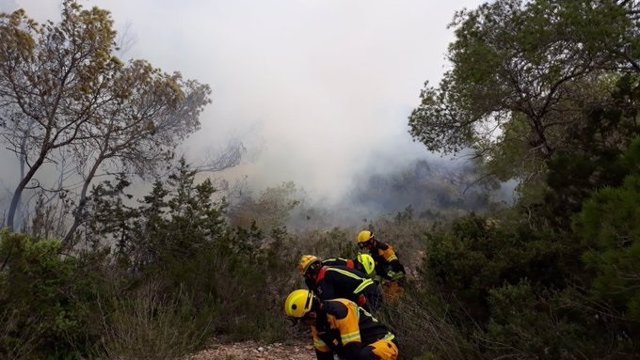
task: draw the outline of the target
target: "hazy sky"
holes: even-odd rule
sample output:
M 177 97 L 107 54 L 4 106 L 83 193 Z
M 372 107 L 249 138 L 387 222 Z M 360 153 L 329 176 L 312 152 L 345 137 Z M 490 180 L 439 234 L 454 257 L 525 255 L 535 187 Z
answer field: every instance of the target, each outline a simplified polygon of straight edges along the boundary
M 231 137 L 243 141 L 250 152 L 258 154 L 233 173 L 248 175 L 250 183 L 263 186 L 276 185 L 283 181 L 292 180 L 311 194 L 332 199 L 340 196 L 349 186 L 355 172 L 390 169 L 430 155 L 420 143 L 413 143 L 407 131 L 407 117 L 419 100 L 419 92 L 426 80 L 437 82 L 445 69 L 446 46 L 453 38 L 452 30 L 446 28 L 457 9 L 478 7 L 479 0 L 211 0 L 92 0 L 81 3 L 98 5 L 111 11 L 118 30 L 128 26 L 134 45 L 125 55 L 146 60 L 168 72 L 179 70 L 187 77 L 209 84 L 213 89 L 213 102 L 202 115 L 202 129 L 185 144 L 185 153 L 195 162 L 208 147 L 220 147 Z M 39 21 L 58 18 L 60 5 L 54 0 L 0 0 L 4 8 L 18 5 Z

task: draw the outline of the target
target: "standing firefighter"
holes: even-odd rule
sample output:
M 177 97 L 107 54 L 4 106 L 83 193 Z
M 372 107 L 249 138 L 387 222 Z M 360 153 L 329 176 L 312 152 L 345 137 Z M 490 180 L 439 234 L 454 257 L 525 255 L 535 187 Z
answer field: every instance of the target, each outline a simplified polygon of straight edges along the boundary
M 396 254 L 392 246 L 386 243 L 377 240 L 372 232 L 368 230 L 362 230 L 357 237 L 357 241 L 359 248 L 368 250 L 375 261 L 375 267 L 377 275 L 383 279 L 383 286 L 388 299 L 395 300 L 399 298 L 404 291 L 399 282 L 403 281 L 405 277 L 405 271 L 404 266 L 400 263 Z
M 290 318 L 296 320 L 302 319 L 304 323 L 310 326 L 317 360 L 334 360 L 334 353 L 344 360 L 398 360 L 398 349 L 395 343 L 395 336 L 389 332 L 386 326 L 380 323 L 368 312 L 350 300 L 342 298 L 330 300 L 320 300 L 312 291 L 300 289 L 291 292 L 285 301 L 285 314 Z
M 318 257 L 311 255 L 303 255 L 300 259 L 298 266 L 299 270 L 305 279 L 305 283 L 310 290 L 314 291 L 319 298 L 323 300 L 328 300 L 338 298 L 345 298 L 355 302 L 366 309 L 374 311 L 380 307 L 382 302 L 382 295 L 376 282 L 375 282 L 359 271 L 342 266 L 325 266 Z

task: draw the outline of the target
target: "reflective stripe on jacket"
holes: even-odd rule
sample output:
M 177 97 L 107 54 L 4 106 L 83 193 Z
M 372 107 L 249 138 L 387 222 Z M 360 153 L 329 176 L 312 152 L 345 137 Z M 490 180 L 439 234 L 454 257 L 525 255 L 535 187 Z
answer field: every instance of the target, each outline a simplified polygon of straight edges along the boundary
M 315 289 L 318 296 L 321 300 L 327 300 L 339 298 L 345 298 L 358 303 L 360 295 L 362 295 L 365 289 L 371 286 L 375 286 L 374 281 L 368 278 L 362 273 L 358 271 L 339 266 L 331 267 L 323 266 L 316 277 Z

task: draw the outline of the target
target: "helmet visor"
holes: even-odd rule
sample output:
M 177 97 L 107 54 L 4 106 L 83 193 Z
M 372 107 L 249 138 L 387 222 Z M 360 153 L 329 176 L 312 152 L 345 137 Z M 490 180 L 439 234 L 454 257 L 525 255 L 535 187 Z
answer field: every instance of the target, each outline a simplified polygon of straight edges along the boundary
M 369 240 L 367 241 L 358 243 L 358 247 L 361 249 L 365 249 L 369 247 L 371 244 L 372 243 L 371 240 Z

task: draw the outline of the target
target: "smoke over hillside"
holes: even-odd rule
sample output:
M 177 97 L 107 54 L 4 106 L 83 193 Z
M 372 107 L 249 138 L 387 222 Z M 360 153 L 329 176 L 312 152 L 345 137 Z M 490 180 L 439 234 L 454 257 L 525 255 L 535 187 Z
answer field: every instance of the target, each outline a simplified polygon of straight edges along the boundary
M 407 130 L 407 117 L 416 104 L 424 80 L 437 81 L 442 72 L 443 55 L 453 34 L 446 28 L 456 10 L 476 5 L 477 0 L 434 2 L 411 0 L 398 4 L 380 2 L 306 1 L 214 1 L 205 3 L 193 0 L 178 3 L 116 0 L 89 0 L 84 7 L 97 6 L 110 11 L 120 35 L 127 35 L 126 52 L 117 54 L 126 61 L 130 58 L 144 59 L 167 72 L 180 71 L 186 76 L 211 85 L 213 102 L 201 115 L 202 128 L 175 152 L 198 166 L 212 149 L 222 148 L 234 138 L 247 150 L 237 168 L 211 175 L 232 182 L 245 178 L 246 186 L 256 193 L 289 181 L 307 192 L 305 204 L 321 209 L 350 208 L 339 213 L 361 213 L 368 217 L 396 211 L 411 204 L 417 212 L 427 209 L 432 201 L 434 206 L 459 201 L 446 195 L 441 200 L 422 200 L 414 204 L 408 200 L 422 196 L 431 199 L 429 193 L 452 192 L 443 186 L 437 191 L 415 179 L 402 179 L 403 172 L 416 172 L 414 163 L 425 160 L 436 174 L 445 174 L 447 165 L 435 165 L 422 145 L 412 142 Z M 39 22 L 60 20 L 60 1 L 10 0 L 2 2 L 2 10 L 9 11 L 21 7 Z M 1 175 L 3 190 L 0 200 L 9 198 L 17 180 L 10 170 Z M 14 153 L 2 152 L 0 158 L 3 169 L 17 169 Z M 54 171 L 38 175 L 40 184 L 50 184 L 59 175 Z M 417 183 L 406 187 L 386 184 L 406 181 Z
M 226 194 L 230 202 L 229 215 L 233 224 L 248 228 L 254 222 L 258 227 L 271 228 L 285 225 L 291 229 L 301 230 L 318 229 L 329 229 L 337 226 L 358 227 L 380 217 L 439 219 L 471 212 L 481 212 L 510 203 L 514 184 L 500 184 L 493 182 L 478 182 L 479 176 L 476 166 L 472 162 L 437 159 L 420 159 L 392 169 L 382 169 L 378 172 L 369 171 L 355 178 L 351 186 L 339 200 L 333 202 L 326 199 L 320 200 L 312 196 L 299 185 L 292 182 L 286 182 L 274 187 L 269 187 L 261 191 L 252 190 L 246 180 L 228 188 Z
M 362 175 L 356 181 L 362 185 L 352 190 L 346 201 L 369 210 L 375 214 L 386 214 L 396 212 L 410 206 L 418 214 L 422 212 L 457 209 L 476 211 L 486 209 L 490 200 L 485 188 L 473 183 L 478 176 L 473 164 L 464 162 L 452 163 L 418 160 L 410 166 L 393 173 L 377 173 Z

